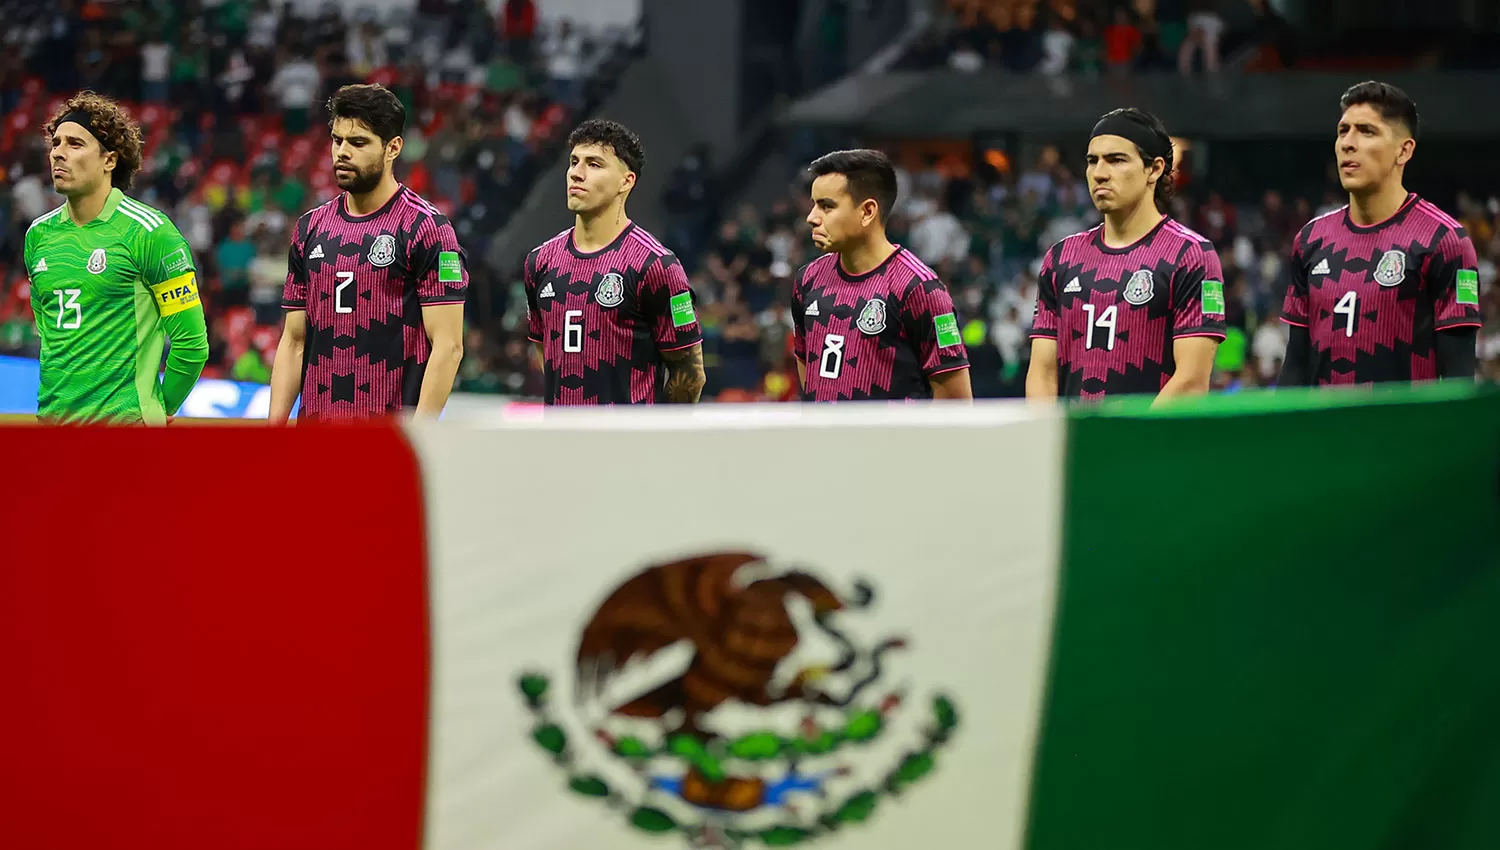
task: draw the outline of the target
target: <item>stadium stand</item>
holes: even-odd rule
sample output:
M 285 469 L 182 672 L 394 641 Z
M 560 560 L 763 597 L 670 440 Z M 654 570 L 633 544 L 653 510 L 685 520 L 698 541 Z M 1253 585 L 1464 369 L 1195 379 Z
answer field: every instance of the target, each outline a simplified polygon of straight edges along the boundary
M 212 348 L 208 376 L 264 383 L 276 341 L 288 222 L 334 190 L 323 158 L 322 98 L 344 82 L 372 79 L 394 87 L 416 118 L 401 162 L 402 178 L 451 215 L 470 256 L 474 283 L 459 391 L 529 397 L 539 392 L 540 379 L 525 339 L 519 264 L 492 258 L 487 247 L 557 153 L 566 129 L 602 101 L 632 55 L 640 34 L 627 28 L 541 23 L 532 0 L 427 2 L 383 12 L 351 4 L 329 4 L 312 14 L 266 2 L 68 2 L 45 6 L 4 2 L 9 49 L 0 61 L 0 105 L 6 116 L 0 140 L 0 354 L 35 356 L 36 342 L 19 255 L 24 225 L 56 203 L 44 179 L 38 125 L 63 92 L 88 86 L 134 103 L 148 132 L 148 162 L 134 192 L 171 212 L 196 252 L 206 285 Z M 786 296 L 792 274 L 811 257 L 804 190 L 794 168 L 821 150 L 861 144 L 889 147 L 901 163 L 901 196 L 891 230 L 951 283 L 974 360 L 974 389 L 979 396 L 1020 395 L 1039 254 L 1054 240 L 1095 223 L 1076 149 L 1031 144 L 1034 155 L 935 155 L 888 144 L 891 133 L 792 128 L 776 138 L 785 166 L 756 197 L 735 191 L 743 162 L 715 167 L 702 147 L 671 169 L 656 163 L 642 190 L 658 195 L 668 220 L 658 231 L 684 261 L 702 301 L 708 381 L 705 401 L 789 400 L 797 397 Z M 893 74 L 1003 73 L 1082 81 L 1094 76 L 1276 76 L 1277 69 L 1330 63 L 1339 50 L 1309 55 L 1292 25 L 1262 0 L 1209 3 L 1184 0 L 937 0 L 928 24 L 889 66 Z M 1266 385 L 1275 377 L 1285 339 L 1278 315 L 1287 242 L 1307 218 L 1343 203 L 1331 178 L 1230 185 L 1224 171 L 1197 173 L 1188 153 L 1173 213 L 1215 241 L 1226 266 L 1232 333 L 1220 350 L 1215 386 L 1224 391 Z M 1486 325 L 1479 342 L 1485 376 L 1500 380 L 1500 301 L 1493 283 L 1500 256 L 1500 196 L 1476 188 L 1431 196 L 1466 224 L 1480 253 Z M 812 72 L 778 74 L 761 101 L 791 100 L 851 69 L 836 50 L 851 24 L 846 3 L 830 2 L 809 30 L 820 55 Z M 1443 63 L 1471 68 L 1475 40 L 1455 40 Z M 1387 59 L 1366 57 L 1356 68 L 1383 67 Z

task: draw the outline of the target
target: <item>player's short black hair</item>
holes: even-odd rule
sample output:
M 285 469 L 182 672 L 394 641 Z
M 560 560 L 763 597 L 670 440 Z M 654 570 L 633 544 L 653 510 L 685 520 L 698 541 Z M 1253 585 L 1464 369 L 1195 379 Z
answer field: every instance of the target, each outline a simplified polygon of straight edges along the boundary
M 898 188 L 895 167 L 885 153 L 871 149 L 855 149 L 828 153 L 816 159 L 807 168 L 814 178 L 830 174 L 841 174 L 846 178 L 850 195 L 857 204 L 873 198 L 878 205 L 880 219 L 883 223 L 892 211 L 897 200 Z
M 1101 123 L 1109 119 L 1125 119 L 1154 139 L 1154 146 L 1158 153 L 1149 156 L 1138 142 L 1135 147 L 1143 162 L 1149 165 L 1156 157 L 1164 158 L 1164 169 L 1154 188 L 1154 200 L 1158 212 L 1166 212 L 1175 192 L 1174 180 L 1175 154 L 1171 139 L 1163 121 L 1153 113 L 1134 107 L 1126 107 L 1113 110 L 1100 117 Z
M 1413 99 L 1398 87 L 1378 81 L 1365 81 L 1351 87 L 1340 97 L 1340 111 L 1345 111 L 1356 105 L 1368 105 L 1375 109 L 1386 122 L 1402 123 L 1413 139 L 1418 137 L 1420 126 L 1418 110 Z
M 341 87 L 327 101 L 330 128 L 336 119 L 351 119 L 363 122 L 385 144 L 404 133 L 406 122 L 406 109 L 398 97 L 388 89 L 378 84 L 355 84 Z
M 581 145 L 597 145 L 610 148 L 629 170 L 639 176 L 642 172 L 646 161 L 644 149 L 640 139 L 636 134 L 618 122 L 602 119 L 591 119 L 580 123 L 570 134 L 567 140 L 569 149 Z

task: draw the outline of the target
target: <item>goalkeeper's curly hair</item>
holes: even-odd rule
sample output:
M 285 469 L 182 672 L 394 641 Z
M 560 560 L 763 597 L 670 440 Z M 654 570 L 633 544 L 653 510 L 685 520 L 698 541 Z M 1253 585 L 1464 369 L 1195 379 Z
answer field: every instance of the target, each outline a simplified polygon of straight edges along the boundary
M 48 145 L 59 124 L 65 116 L 74 111 L 83 111 L 90 115 L 93 131 L 106 152 L 112 151 L 117 154 L 116 164 L 111 174 L 112 185 L 123 190 L 131 188 L 134 176 L 142 166 L 143 137 L 139 126 L 122 105 L 111 99 L 91 91 L 81 91 L 62 104 L 46 124 L 45 131 Z

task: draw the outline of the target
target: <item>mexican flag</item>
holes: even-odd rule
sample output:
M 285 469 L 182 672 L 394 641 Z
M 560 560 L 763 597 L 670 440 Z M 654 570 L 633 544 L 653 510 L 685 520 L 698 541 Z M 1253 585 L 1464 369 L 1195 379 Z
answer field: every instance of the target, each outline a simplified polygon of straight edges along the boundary
M 1487 848 L 1500 847 L 1500 673 L 1500 393 L 1444 386 L 1422 390 L 1243 394 L 1158 410 L 1128 400 L 1060 413 L 1015 405 L 582 411 L 412 427 L 0 430 L 12 467 L 0 542 L 0 831 L 6 847 L 429 850 L 751 848 L 1072 850 Z

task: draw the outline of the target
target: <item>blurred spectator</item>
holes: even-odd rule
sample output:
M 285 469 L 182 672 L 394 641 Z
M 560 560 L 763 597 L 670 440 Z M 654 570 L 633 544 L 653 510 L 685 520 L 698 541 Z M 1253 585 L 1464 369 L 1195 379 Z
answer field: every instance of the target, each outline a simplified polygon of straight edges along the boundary
M 537 12 L 534 0 L 504 0 L 500 13 L 499 28 L 500 33 L 506 40 L 510 54 L 523 62 L 530 56 L 531 44 L 537 27 Z
M 321 83 L 321 76 L 316 64 L 306 55 L 295 55 L 283 61 L 271 82 L 271 88 L 282 114 L 282 127 L 287 133 L 295 135 L 303 133 L 308 129 L 310 112 L 317 97 Z
M 237 220 L 231 225 L 228 236 L 218 244 L 215 254 L 221 292 L 221 304 L 226 307 L 243 306 L 249 304 L 250 271 L 257 254 L 255 244 L 247 237 L 245 222 Z
M 1187 18 L 1188 33 L 1178 53 L 1178 65 L 1180 73 L 1187 75 L 1193 73 L 1195 60 L 1201 59 L 1201 68 L 1207 73 L 1217 73 L 1219 69 L 1219 47 L 1225 23 L 1214 9 L 1211 0 L 1193 0 L 1193 10 Z
M 1105 65 L 1116 73 L 1122 73 L 1133 65 L 1141 49 L 1143 38 L 1140 30 L 1131 19 L 1129 11 L 1123 7 L 1115 7 L 1112 23 L 1105 28 L 1103 36 Z

